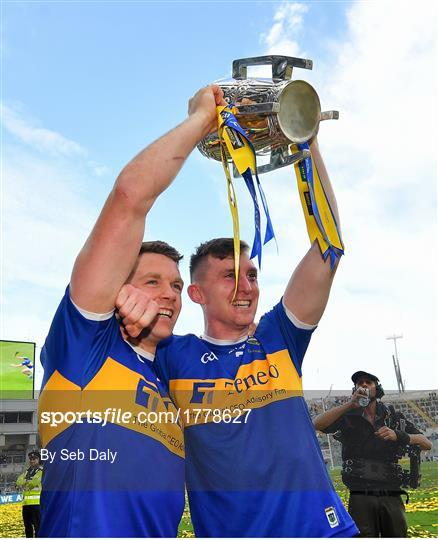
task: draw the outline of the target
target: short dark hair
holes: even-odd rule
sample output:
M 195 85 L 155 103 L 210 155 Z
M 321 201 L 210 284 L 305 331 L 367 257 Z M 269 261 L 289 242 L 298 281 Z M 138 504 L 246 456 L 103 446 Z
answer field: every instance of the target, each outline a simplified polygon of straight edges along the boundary
M 234 256 L 234 238 L 215 238 L 199 245 L 191 256 L 190 261 L 190 277 L 192 281 L 195 273 L 202 261 L 206 259 L 209 255 L 214 258 L 222 260 L 226 258 Z M 245 253 L 250 249 L 247 243 L 241 240 L 240 243 L 240 247 L 241 253 Z
M 172 260 L 178 265 L 180 261 L 183 257 L 176 249 L 165 242 L 157 240 L 158 241 L 151 241 L 143 242 L 139 252 L 139 256 L 145 253 L 154 253 L 164 255 Z

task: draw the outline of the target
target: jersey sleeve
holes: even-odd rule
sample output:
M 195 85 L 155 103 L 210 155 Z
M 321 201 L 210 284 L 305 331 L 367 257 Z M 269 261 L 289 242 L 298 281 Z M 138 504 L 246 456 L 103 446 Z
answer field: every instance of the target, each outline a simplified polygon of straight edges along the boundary
M 118 331 L 118 323 L 113 312 L 100 315 L 87 312 L 75 306 L 70 297 L 69 287 L 67 287 L 65 294 L 56 312 L 43 348 L 41 352 L 41 362 L 44 368 L 43 387 L 55 370 L 72 382 L 82 387 L 88 383 L 104 362 L 111 343 Z
M 290 311 L 286 309 L 281 300 L 272 310 L 264 315 L 260 321 L 255 333 L 255 337 L 261 341 L 265 348 L 266 352 L 271 353 L 282 349 L 287 348 L 297 371 L 300 377 L 302 374 L 301 369 L 304 356 L 307 349 L 313 332 L 316 328 L 316 326 L 305 324 L 296 319 Z

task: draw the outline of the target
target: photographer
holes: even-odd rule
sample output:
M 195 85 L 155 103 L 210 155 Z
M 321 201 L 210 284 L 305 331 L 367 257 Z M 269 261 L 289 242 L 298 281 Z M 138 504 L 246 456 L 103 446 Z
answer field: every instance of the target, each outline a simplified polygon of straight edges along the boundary
M 40 453 L 37 451 L 32 451 L 28 454 L 30 466 L 16 479 L 16 486 L 23 488 L 23 502 L 22 513 L 26 537 L 37 537 L 40 523 L 40 496 L 41 492 L 42 468 L 40 460 Z
M 314 425 L 317 430 L 326 433 L 335 433 L 334 437 L 341 442 L 343 463 L 342 480 L 350 491 L 348 510 L 359 529 L 362 537 L 407 537 L 407 526 L 401 494 L 406 493 L 401 487 L 409 485 L 417 487 L 419 478 L 419 450 L 429 450 L 432 446 L 426 437 L 410 422 L 391 406 L 387 406 L 379 400 L 384 394 L 383 388 L 375 375 L 360 370 L 351 376 L 354 384 L 352 396 L 348 402 L 328 410 L 315 418 Z M 407 451 L 411 457 L 411 474 L 409 475 L 398 466 L 398 461 Z

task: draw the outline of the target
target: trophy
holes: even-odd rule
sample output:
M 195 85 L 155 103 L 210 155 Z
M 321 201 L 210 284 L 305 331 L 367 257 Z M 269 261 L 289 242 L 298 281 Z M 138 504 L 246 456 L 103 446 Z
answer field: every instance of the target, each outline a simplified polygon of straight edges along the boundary
M 293 67 L 312 69 L 312 60 L 273 55 L 239 59 L 233 61 L 233 79 L 216 81 L 224 92 L 224 98 L 228 106 L 217 106 L 218 130 L 207 136 L 199 143 L 198 148 L 203 155 L 222 162 L 227 182 L 229 204 L 233 221 L 235 284 L 233 299 L 237 295 L 240 258 L 240 241 L 239 222 L 236 196 L 228 164 L 233 163 L 234 177 L 242 177 L 253 200 L 255 232 L 250 258 L 257 257 L 260 268 L 263 245 L 275 237 L 266 199 L 258 175 L 289 165 L 294 164 L 301 202 L 311 245 L 316 240 L 325 261 L 329 256 L 331 269 L 344 252 L 344 247 L 336 220 L 323 186 L 316 166 L 312 158 L 309 145 L 318 132 L 320 120 L 339 119 L 338 111 L 321 112 L 320 100 L 314 88 L 304 80 L 291 80 Z M 272 79 L 247 78 L 247 67 L 270 64 L 272 69 Z M 263 242 L 261 235 L 261 212 L 259 198 L 266 218 L 266 230 Z M 257 167 L 256 156 L 270 156 L 269 163 Z
M 291 151 L 291 144 L 298 144 L 310 141 L 318 133 L 320 120 L 338 119 L 339 115 L 338 111 L 322 111 L 318 94 L 310 84 L 302 80 L 291 80 L 293 67 L 312 69 L 313 65 L 311 60 L 285 56 L 269 55 L 233 60 L 232 78 L 216 81 L 223 91 L 226 102 L 235 107 L 237 121 L 246 132 L 257 156 L 270 156 L 270 163 L 257 167 L 259 174 L 292 164 L 309 156 L 309 150 Z M 221 162 L 221 147 L 218 135 L 216 131 L 199 142 L 198 148 L 203 155 Z M 272 65 L 272 79 L 254 78 L 247 78 L 247 67 L 252 66 L 268 65 Z M 230 154 L 226 151 L 227 161 L 232 162 Z M 234 167 L 234 177 L 240 176 Z

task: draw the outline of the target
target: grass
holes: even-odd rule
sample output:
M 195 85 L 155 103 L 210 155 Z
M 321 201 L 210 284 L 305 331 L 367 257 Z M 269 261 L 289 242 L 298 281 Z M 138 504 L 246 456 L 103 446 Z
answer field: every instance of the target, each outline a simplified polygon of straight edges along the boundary
M 30 379 L 22 373 L 23 367 L 14 367 L 10 365 L 22 363 L 20 359 L 14 358 L 17 351 L 21 356 L 25 356 L 34 361 L 34 343 L 29 343 L 6 341 L 0 341 L 0 399 L 31 399 L 33 396 L 33 379 Z

